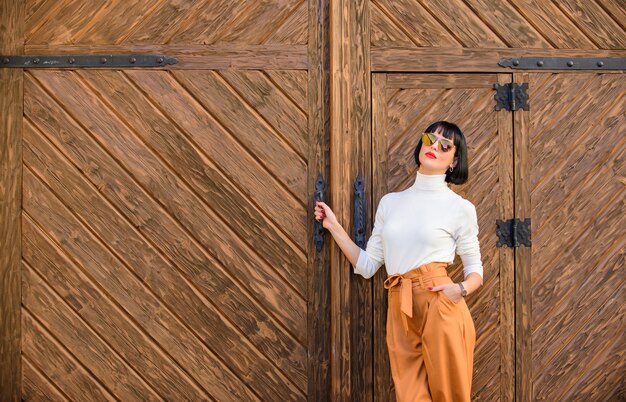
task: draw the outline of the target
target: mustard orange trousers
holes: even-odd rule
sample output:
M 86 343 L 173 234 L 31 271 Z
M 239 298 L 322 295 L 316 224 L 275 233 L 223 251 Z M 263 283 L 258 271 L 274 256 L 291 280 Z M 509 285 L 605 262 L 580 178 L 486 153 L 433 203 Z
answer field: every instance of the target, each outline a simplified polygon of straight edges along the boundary
M 388 305 L 386 329 L 386 339 L 397 402 L 469 402 L 471 394 L 474 349 L 476 341 L 476 335 L 474 323 L 464 297 L 456 303 L 441 291 L 429 291 L 427 287 L 454 283 L 445 270 L 448 264 L 444 262 L 432 262 L 416 268 L 404 274 L 389 275 L 384 285 L 388 292 Z

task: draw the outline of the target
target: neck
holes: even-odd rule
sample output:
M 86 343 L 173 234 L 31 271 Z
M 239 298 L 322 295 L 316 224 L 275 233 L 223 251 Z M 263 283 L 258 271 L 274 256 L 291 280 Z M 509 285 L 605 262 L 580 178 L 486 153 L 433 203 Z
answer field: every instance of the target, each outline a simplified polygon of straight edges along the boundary
M 440 191 L 448 189 L 447 183 L 445 180 L 446 174 L 427 174 L 421 173 L 417 170 L 415 181 L 412 188 L 419 190 L 436 191 Z

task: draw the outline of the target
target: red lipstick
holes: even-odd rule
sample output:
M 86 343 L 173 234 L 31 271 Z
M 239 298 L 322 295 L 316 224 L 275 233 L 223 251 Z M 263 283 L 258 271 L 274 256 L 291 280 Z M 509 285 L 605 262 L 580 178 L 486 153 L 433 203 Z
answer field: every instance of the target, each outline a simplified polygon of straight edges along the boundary
M 426 156 L 433 159 L 436 159 L 436 157 L 432 152 L 428 152 L 424 154 L 426 155 Z

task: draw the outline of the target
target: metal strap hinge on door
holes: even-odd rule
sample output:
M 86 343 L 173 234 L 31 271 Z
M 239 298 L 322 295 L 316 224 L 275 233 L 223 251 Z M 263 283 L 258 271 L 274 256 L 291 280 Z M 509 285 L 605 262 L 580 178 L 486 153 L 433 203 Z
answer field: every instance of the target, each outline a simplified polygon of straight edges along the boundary
M 17 55 L 0 55 L 0 68 L 26 68 L 30 69 L 35 68 L 66 68 L 70 69 L 83 68 L 135 68 L 160 67 L 177 63 L 177 59 L 157 54 L 119 54 L 83 55 L 31 55 L 27 56 Z

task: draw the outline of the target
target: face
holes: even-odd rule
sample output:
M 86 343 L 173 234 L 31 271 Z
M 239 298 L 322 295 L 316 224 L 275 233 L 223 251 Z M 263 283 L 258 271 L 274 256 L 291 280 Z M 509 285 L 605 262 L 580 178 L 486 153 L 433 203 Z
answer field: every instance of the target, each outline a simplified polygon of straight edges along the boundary
M 445 174 L 450 167 L 456 165 L 456 147 L 453 145 L 452 149 L 447 152 L 442 150 L 438 150 L 439 146 L 438 141 L 440 138 L 445 139 L 438 129 L 434 134 L 437 138 L 437 142 L 429 145 L 423 143 L 419 154 L 420 165 L 419 170 L 421 173 L 428 174 Z

